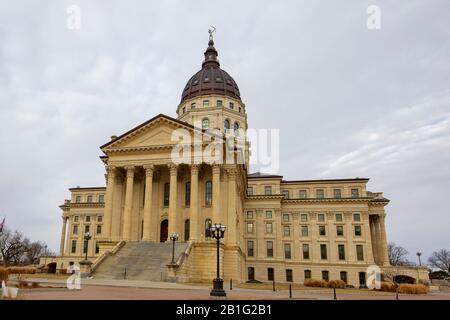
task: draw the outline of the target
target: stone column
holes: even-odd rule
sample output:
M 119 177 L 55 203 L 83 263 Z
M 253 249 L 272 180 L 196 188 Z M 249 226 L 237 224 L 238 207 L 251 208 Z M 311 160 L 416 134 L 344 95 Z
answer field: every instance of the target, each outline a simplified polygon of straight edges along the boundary
M 60 255 L 62 256 L 64 255 L 65 247 L 65 241 L 66 231 L 67 217 L 62 216 L 64 217 L 62 217 L 63 222 L 61 234 L 60 247 Z
M 168 230 L 169 236 L 167 241 L 170 241 L 170 234 L 177 232 L 177 209 L 177 173 L 178 175 L 177 165 L 173 164 L 169 164 L 170 176 L 170 186 L 169 201 L 168 224 Z
M 370 264 L 374 264 L 374 258 L 372 246 L 373 246 L 372 241 L 370 226 L 370 218 L 369 213 L 364 213 L 362 216 L 362 220 L 364 223 L 363 229 L 364 227 L 363 235 L 366 242 L 366 251 L 367 263 Z
M 212 189 L 213 193 L 212 204 L 212 222 L 213 224 L 218 223 L 222 223 L 222 213 L 220 212 L 221 208 L 220 204 L 221 200 L 220 193 L 220 177 L 221 169 L 220 165 L 214 164 L 212 167 Z
M 152 220 L 152 201 L 153 179 L 153 172 L 154 168 L 153 164 L 150 165 L 144 165 L 146 179 L 145 180 L 145 196 L 144 194 L 145 199 L 143 215 L 144 220 L 143 223 L 143 241 L 156 241 L 156 233 L 151 231 L 156 230 Z
M 378 259 L 377 263 L 380 265 L 383 265 L 383 258 L 381 240 L 381 233 L 380 220 L 380 216 L 378 215 L 376 216 L 375 225 L 376 243 L 376 247 Z
M 379 262 L 377 247 L 378 243 L 377 242 L 376 234 L 375 223 L 373 216 L 372 219 L 369 218 L 370 229 L 372 246 L 372 250 L 375 263 L 378 264 Z
M 134 166 L 125 166 L 126 174 L 126 186 L 125 201 L 124 210 L 123 233 L 123 240 L 131 240 L 131 227 L 133 199 L 134 175 L 135 170 Z
M 228 224 L 227 228 L 228 234 L 228 241 L 227 243 L 233 246 L 237 244 L 237 232 L 236 227 L 237 229 L 236 210 L 236 172 L 234 168 L 227 170 L 228 178 Z
M 199 165 L 193 164 L 191 167 L 191 179 L 190 202 L 190 240 L 194 241 L 198 241 L 200 237 L 199 232 L 199 223 L 198 200 L 198 181 Z
M 385 227 L 385 215 L 384 213 L 379 216 L 380 229 L 381 237 L 381 248 L 382 256 L 381 254 L 382 262 L 383 266 L 388 266 L 389 264 L 389 260 L 388 251 L 387 246 L 388 248 L 387 241 Z
M 113 166 L 107 166 L 107 185 L 105 199 L 104 211 L 103 224 L 103 228 L 102 233 L 104 238 L 110 237 L 111 235 L 112 216 L 113 210 L 113 198 L 116 176 L 116 168 Z

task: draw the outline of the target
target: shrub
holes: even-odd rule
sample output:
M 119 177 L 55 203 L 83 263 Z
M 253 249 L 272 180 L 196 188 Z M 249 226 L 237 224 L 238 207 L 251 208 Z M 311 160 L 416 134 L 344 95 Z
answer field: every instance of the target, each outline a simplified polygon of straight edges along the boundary
M 400 284 L 399 289 L 399 293 L 410 294 L 424 294 L 428 293 L 429 288 L 427 286 L 420 284 Z
M 35 274 L 36 272 L 36 268 L 32 267 L 8 267 L 9 274 Z
M 345 288 L 346 284 L 343 280 L 330 280 L 328 283 L 328 287 L 331 288 Z
M 328 287 L 328 282 L 323 280 L 308 279 L 304 281 L 304 285 L 310 287 L 324 287 L 324 288 Z
M 7 268 L 1 267 L 0 268 L 0 282 L 3 281 L 7 281 L 9 276 L 9 270 Z
M 381 291 L 390 292 L 396 292 L 396 285 L 390 282 L 381 282 L 381 286 L 379 290 Z

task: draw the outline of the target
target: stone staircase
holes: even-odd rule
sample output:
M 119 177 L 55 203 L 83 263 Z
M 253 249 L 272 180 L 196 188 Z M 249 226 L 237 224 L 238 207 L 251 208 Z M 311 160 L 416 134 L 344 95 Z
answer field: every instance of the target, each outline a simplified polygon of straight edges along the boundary
M 165 280 L 166 269 L 166 265 L 171 262 L 172 256 L 172 243 L 136 242 L 126 242 L 124 246 L 114 255 L 109 256 L 104 259 L 95 270 L 93 274 L 94 279 L 124 279 L 125 268 L 126 270 L 126 279 L 133 280 L 160 281 Z M 175 248 L 175 263 L 179 257 L 188 247 L 189 243 L 176 243 Z

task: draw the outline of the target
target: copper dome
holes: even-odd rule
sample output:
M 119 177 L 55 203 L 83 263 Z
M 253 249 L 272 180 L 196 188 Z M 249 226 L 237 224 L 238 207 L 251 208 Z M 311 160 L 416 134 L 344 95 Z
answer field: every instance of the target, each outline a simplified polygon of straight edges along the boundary
M 225 71 L 220 68 L 220 64 L 217 58 L 218 54 L 216 48 L 215 50 L 212 38 L 208 43 L 208 47 L 204 54 L 205 55 L 205 59 L 202 64 L 202 69 L 192 76 L 187 83 L 182 93 L 181 102 L 197 96 L 211 94 L 228 96 L 236 99 L 241 100 L 238 86 L 232 77 Z

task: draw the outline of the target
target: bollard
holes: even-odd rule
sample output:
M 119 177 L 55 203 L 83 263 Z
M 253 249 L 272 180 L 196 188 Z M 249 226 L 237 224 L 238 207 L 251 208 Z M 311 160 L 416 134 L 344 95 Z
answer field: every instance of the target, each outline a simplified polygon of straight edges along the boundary
M 275 282 L 273 279 L 273 291 L 275 292 L 276 291 L 275 286 Z
M 125 267 L 124 272 L 124 281 L 126 278 L 126 273 L 127 269 Z
M 336 289 L 334 286 L 333 289 L 334 300 L 337 300 L 336 293 Z
M 289 286 L 289 298 L 292 298 L 292 288 L 290 283 Z
M 230 290 L 232 290 L 232 278 L 230 278 Z

